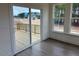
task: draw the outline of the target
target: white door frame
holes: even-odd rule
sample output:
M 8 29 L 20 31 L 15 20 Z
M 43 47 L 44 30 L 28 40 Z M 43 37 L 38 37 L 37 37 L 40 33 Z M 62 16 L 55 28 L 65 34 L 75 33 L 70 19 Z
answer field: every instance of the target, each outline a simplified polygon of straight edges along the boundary
M 16 46 L 15 43 L 16 45 L 15 40 L 16 42 L 15 37 L 14 24 L 13 11 L 13 4 L 9 4 L 9 8 L 10 12 L 9 10 L 10 14 L 9 12 L 10 16 L 9 24 L 10 26 L 9 25 L 10 29 L 10 33 L 11 45 L 12 55 L 13 55 L 17 54 L 15 53 L 16 51 L 15 50 Z M 42 42 L 42 36 L 43 38 L 42 33 L 43 35 L 42 28 L 42 12 L 41 13 L 40 26 L 40 39 Z M 30 46 L 28 46 L 31 47 L 33 45 L 35 44 L 32 44 L 31 43 L 32 43 L 31 40 L 32 40 L 31 37 L 30 35 L 30 38 Z M 30 32 L 31 30 L 31 16 L 29 17 L 30 25 Z M 30 16 L 31 14 L 31 8 L 27 7 L 29 8 Z M 32 8 L 35 9 L 39 9 L 37 8 Z M 42 10 L 41 8 L 40 11 L 42 11 Z M 31 31 L 30 34 L 31 36 Z M 16 4 L 15 6 L 17 6 Z M 18 6 L 19 6 L 19 5 L 18 4 Z M 21 6 L 21 5 L 20 4 L 20 6 Z M 23 6 L 22 5 L 22 7 L 23 7 Z M 25 7 L 25 6 L 24 5 L 24 7 Z M 38 43 L 38 42 L 37 41 L 37 43 Z M 27 47 L 27 48 L 28 48 L 28 47 Z

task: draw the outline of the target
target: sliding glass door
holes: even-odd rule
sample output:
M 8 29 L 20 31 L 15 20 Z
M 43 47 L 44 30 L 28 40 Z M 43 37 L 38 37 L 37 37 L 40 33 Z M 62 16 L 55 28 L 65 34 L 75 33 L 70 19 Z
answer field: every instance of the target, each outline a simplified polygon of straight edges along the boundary
M 30 46 L 36 42 L 40 41 L 40 37 L 41 39 L 40 34 L 40 18 L 41 20 L 40 15 L 40 10 L 38 9 L 33 9 L 25 7 L 15 6 L 13 6 L 13 13 L 14 23 L 15 37 L 15 45 L 16 49 L 15 47 L 15 53 L 19 52 L 25 49 Z
M 16 52 L 18 52 L 24 49 L 30 45 L 30 36 L 29 23 L 29 8 L 16 6 L 13 6 L 13 14 L 14 20 L 15 34 L 15 40 L 16 44 L 15 42 L 16 46 L 16 50 L 15 48 Z

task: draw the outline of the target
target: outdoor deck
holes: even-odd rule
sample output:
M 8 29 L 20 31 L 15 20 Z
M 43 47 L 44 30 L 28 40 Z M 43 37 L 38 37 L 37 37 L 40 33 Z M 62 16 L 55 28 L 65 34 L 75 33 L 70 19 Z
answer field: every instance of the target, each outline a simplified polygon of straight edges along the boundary
M 16 38 L 16 52 L 18 52 L 22 50 L 23 49 L 27 48 L 30 44 L 30 33 L 28 32 L 23 31 L 25 30 L 17 30 L 15 34 Z M 32 42 L 34 42 L 40 40 L 40 34 L 36 34 L 32 33 Z

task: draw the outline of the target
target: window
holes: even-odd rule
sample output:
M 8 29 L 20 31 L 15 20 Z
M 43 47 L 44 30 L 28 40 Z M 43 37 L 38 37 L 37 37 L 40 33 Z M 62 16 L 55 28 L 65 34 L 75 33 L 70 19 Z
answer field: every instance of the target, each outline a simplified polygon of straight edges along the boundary
M 72 21 L 71 26 L 71 33 L 78 34 L 79 34 L 79 4 L 78 3 L 74 3 L 72 7 L 72 18 L 71 23 Z
M 53 6 L 55 7 L 54 10 L 54 18 L 53 16 L 54 22 L 54 26 L 53 30 L 56 31 L 58 31 L 63 32 L 64 30 L 64 22 L 65 10 L 65 4 L 60 4 Z

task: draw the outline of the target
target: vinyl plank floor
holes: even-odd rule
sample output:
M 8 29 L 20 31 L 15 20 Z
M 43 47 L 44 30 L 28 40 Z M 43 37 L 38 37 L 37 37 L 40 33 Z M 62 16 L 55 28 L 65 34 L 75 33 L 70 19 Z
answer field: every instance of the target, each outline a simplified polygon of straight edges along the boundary
M 55 40 L 51 39 L 47 39 L 49 40 L 46 40 L 36 44 L 36 45 L 31 46 L 33 47 L 28 48 L 21 52 L 16 54 L 16 56 L 79 56 L 79 46 L 74 46 L 76 45 L 69 44 Z

